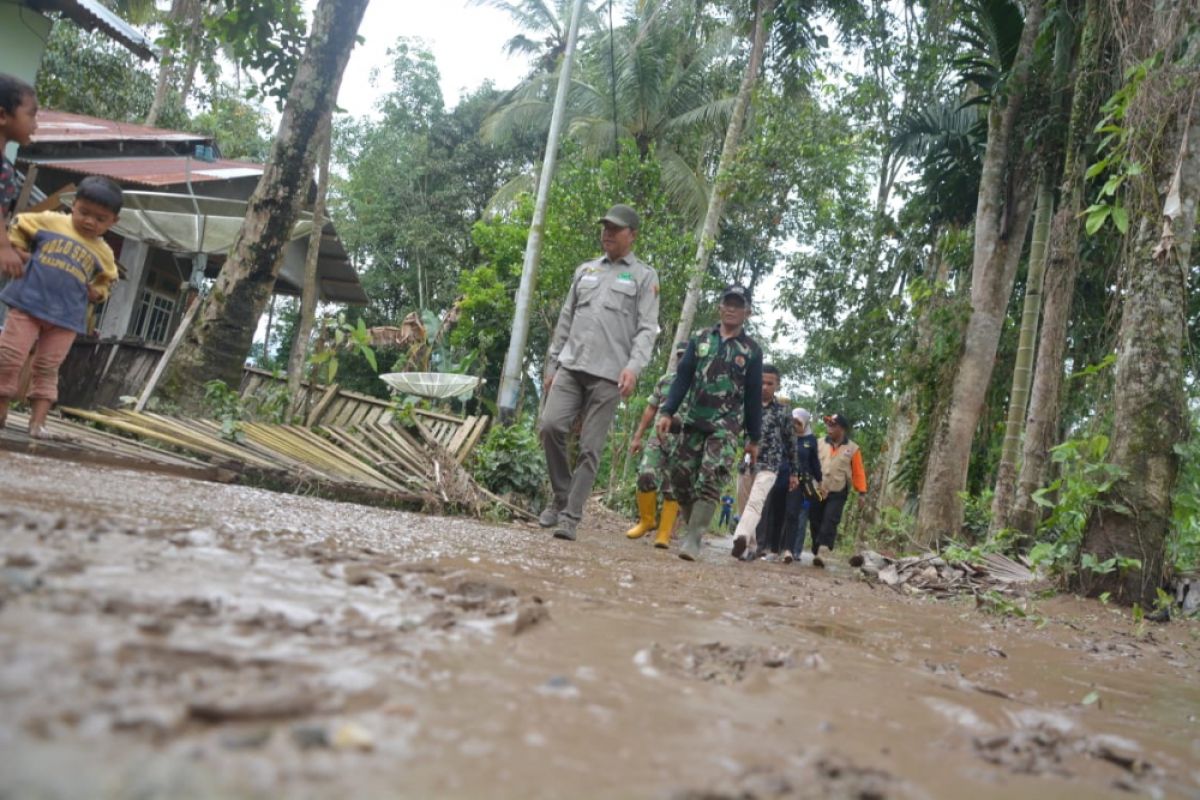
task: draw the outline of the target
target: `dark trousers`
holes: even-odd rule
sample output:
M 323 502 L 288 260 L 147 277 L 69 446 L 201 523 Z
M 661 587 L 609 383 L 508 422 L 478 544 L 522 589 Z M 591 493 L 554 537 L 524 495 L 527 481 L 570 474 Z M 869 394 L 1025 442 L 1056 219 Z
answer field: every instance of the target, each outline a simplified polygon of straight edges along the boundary
M 762 553 L 769 549 L 773 553 L 779 553 L 783 542 L 782 535 L 785 523 L 788 492 L 788 486 L 786 480 L 781 483 L 777 482 L 771 489 L 763 506 L 763 513 L 756 530 L 757 552 Z
M 812 552 L 816 554 L 819 546 L 824 545 L 832 550 L 835 546 L 837 531 L 849 494 L 849 487 L 838 492 L 832 492 L 827 495 L 824 501 L 816 502 L 810 512 L 809 520 L 812 533 Z
M 810 509 L 812 502 L 806 498 L 801 490 L 798 488 L 789 492 L 787 497 L 786 514 L 783 534 L 784 538 L 784 549 L 788 550 L 795 554 L 802 552 L 805 539 Z

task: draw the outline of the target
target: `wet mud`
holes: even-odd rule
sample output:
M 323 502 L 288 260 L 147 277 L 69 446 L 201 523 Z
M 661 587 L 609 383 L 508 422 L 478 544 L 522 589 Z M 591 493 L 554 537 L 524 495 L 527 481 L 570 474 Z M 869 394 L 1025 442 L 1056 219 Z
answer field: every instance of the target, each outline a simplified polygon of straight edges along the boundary
M 828 568 L 733 561 L 721 539 L 709 541 L 698 565 L 621 536 L 625 521 L 598 514 L 583 523 L 578 543 L 555 541 L 543 529 L 424 516 L 163 476 L 83 466 L 22 455 L 0 455 L 0 798 L 384 797 L 924 798 L 1200 797 L 1200 629 L 1194 622 L 1134 625 L 1127 612 L 1068 597 L 1032 601 L 1037 614 L 1022 620 L 982 612 L 969 597 L 940 601 L 870 585 L 837 561 Z

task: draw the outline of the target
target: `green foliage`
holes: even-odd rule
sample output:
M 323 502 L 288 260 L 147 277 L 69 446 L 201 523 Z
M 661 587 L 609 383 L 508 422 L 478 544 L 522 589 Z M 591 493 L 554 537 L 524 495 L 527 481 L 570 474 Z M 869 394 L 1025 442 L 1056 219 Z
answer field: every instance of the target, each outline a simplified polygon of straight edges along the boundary
M 1094 511 L 1101 508 L 1117 511 L 1128 511 L 1109 496 L 1109 492 L 1124 475 L 1122 468 L 1107 462 L 1108 437 L 1099 433 L 1068 440 L 1052 449 L 1052 461 L 1057 465 L 1060 477 L 1033 494 L 1034 502 L 1051 511 L 1038 528 L 1038 541 L 1028 554 L 1033 564 L 1046 566 L 1054 573 L 1067 578 L 1079 568 L 1101 573 L 1136 567 L 1136 560 L 1119 557 L 1100 562 L 1086 554 L 1081 557 L 1080 548 L 1087 525 Z
M 354 353 L 365 359 L 373 372 L 378 373 L 378 365 L 374 351 L 370 345 L 370 335 L 362 318 L 353 323 L 347 321 L 345 311 L 317 319 L 318 345 L 309 357 L 309 365 L 317 372 L 320 379 L 326 384 L 333 384 L 338 375 L 340 364 L 340 354 L 346 351 Z
M 210 4 L 218 5 L 222 10 L 205 17 L 204 24 L 209 34 L 226 49 L 236 63 L 262 76 L 262 94 L 275 98 L 280 109 L 286 99 L 307 40 L 307 26 L 298 0 L 209 0 Z M 186 35 L 186 30 L 176 29 L 175 36 Z
M 880 519 L 866 531 L 863 538 L 875 549 L 887 552 L 907 552 L 912 548 L 913 536 L 915 529 L 915 517 L 899 508 L 885 507 L 880 510 Z
M 547 478 L 541 446 L 531 419 L 526 419 L 509 426 L 494 425 L 473 454 L 472 471 L 475 479 L 492 492 L 528 506 L 534 506 L 540 498 Z
M 345 121 L 335 132 L 336 160 L 348 166 L 345 178 L 335 176 L 330 204 L 340 235 L 361 270 L 364 288 L 373 301 L 367 311 L 368 324 L 397 324 L 411 311 L 447 309 L 455 300 L 459 275 L 479 262 L 471 232 L 499 187 L 526 169 L 537 147 L 522 139 L 500 146 L 483 143 L 478 134 L 483 118 L 501 94 L 487 85 L 462 99 L 456 109 L 446 111 L 440 89 L 438 72 L 430 52 L 403 38 L 389 52 L 392 62 L 378 120 Z
M 240 443 L 245 441 L 245 436 L 242 429 L 241 422 L 243 415 L 243 409 L 237 392 L 231 389 L 222 380 L 213 380 L 206 383 L 204 387 L 205 391 L 204 398 L 210 414 L 221 424 L 221 434 L 223 438 Z
M 1119 191 L 1127 179 L 1141 175 L 1144 169 L 1141 164 L 1129 158 L 1130 147 L 1135 131 L 1126 124 L 1126 115 L 1146 78 L 1159 62 L 1161 57 L 1157 55 L 1129 69 L 1126 73 L 1124 83 L 1101 108 L 1102 118 L 1093 132 L 1103 135 L 1097 146 L 1099 160 L 1089 166 L 1086 172 L 1086 179 L 1095 180 L 1107 174 L 1107 178 L 1099 190 L 1096 201 L 1081 213 L 1085 218 L 1085 230 L 1089 236 L 1094 235 L 1110 220 L 1122 236 L 1129 230 L 1129 211 L 1120 204 Z
M 991 509 L 993 497 L 993 490 L 987 489 L 976 495 L 970 495 L 966 493 L 960 493 L 960 498 L 963 502 L 964 518 L 963 530 L 971 542 L 986 540 L 992 519 Z
M 1178 573 L 1193 574 L 1200 570 L 1200 413 L 1193 409 L 1190 436 L 1186 441 L 1176 445 L 1175 451 L 1180 460 L 1180 470 L 1172 500 L 1172 530 L 1167 542 L 1168 552 L 1168 561 Z
M 206 93 L 205 100 L 208 106 L 193 118 L 188 130 L 212 136 L 219 146 L 222 157 L 264 163 L 269 156 L 273 135 L 265 110 L 260 106 L 241 97 L 237 91 L 225 84 L 218 84 Z
M 1008 597 L 995 590 L 991 590 L 976 596 L 976 605 L 980 610 L 1003 617 L 1012 617 L 1032 621 L 1040 628 L 1048 624 L 1048 619 L 1034 610 L 1028 599 Z
M 141 122 L 149 111 L 154 95 L 156 76 L 128 50 L 101 34 L 86 32 L 71 23 L 58 23 L 52 29 L 35 83 L 42 107 L 126 122 Z M 160 123 L 165 127 L 186 125 L 186 112 L 177 104 L 165 108 Z
M 244 398 L 220 380 L 213 380 L 205 383 L 205 403 L 209 412 L 221 425 L 221 434 L 223 438 L 240 443 L 246 441 L 241 422 L 252 421 L 280 424 L 286 421 L 290 396 L 285 382 L 273 381 L 259 390 L 259 394 Z

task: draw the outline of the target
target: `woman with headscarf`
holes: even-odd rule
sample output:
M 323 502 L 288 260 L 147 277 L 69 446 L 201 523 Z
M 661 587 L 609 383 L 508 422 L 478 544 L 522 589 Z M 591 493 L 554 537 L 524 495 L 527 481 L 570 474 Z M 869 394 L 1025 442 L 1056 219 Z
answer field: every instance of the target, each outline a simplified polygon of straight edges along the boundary
M 795 554 L 802 552 L 810 507 L 817 501 L 817 488 L 822 480 L 821 464 L 818 455 L 818 442 L 811 424 L 811 412 L 797 406 L 792 412 L 794 430 L 797 438 L 798 455 L 796 469 L 797 484 L 788 494 L 784 528 L 782 560 L 786 563 L 792 563 Z

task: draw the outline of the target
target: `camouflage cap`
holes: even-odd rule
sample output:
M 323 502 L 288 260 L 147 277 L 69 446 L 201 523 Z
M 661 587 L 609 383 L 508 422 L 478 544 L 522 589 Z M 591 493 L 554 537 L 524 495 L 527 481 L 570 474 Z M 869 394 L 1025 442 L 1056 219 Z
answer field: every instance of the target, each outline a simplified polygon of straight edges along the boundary
M 748 307 L 751 303 L 751 297 L 749 291 L 743 286 L 739 284 L 731 284 L 726 286 L 721 295 L 722 302 L 729 297 L 739 297 Z

